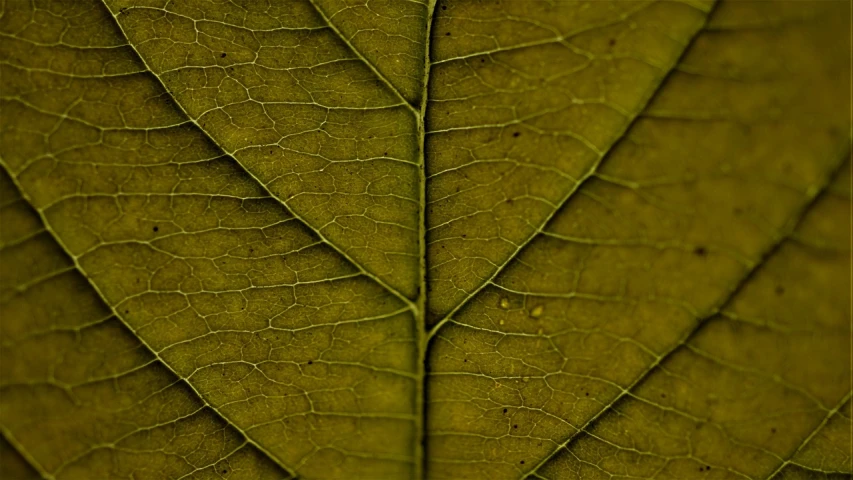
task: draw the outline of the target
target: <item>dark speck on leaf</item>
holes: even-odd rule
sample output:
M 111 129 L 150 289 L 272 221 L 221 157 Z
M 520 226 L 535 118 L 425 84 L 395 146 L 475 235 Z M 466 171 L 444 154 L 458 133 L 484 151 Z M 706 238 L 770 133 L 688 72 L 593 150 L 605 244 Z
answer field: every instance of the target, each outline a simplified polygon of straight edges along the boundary
M 442 7 L 442 10 L 446 10 L 447 8 L 446 4 L 445 6 L 444 4 Z
M 616 40 L 614 39 L 610 39 L 609 42 L 608 42 L 610 46 L 614 46 L 616 44 Z
M 159 231 L 159 227 L 158 226 L 154 226 L 153 229 L 154 232 L 158 232 Z
M 512 428 L 517 429 L 518 427 L 518 425 L 516 424 L 512 426 L 514 427 Z
M 504 408 L 503 411 L 504 414 L 507 413 L 508 409 Z
M 525 462 L 526 461 L 522 460 L 521 459 L 520 464 L 524 465 L 522 464 L 525 464 Z
M 452 34 L 450 32 L 445 32 L 447 33 L 444 35 L 449 36 Z
M 312 365 L 313 363 L 314 362 L 310 360 L 306 363 L 308 363 L 308 365 Z
M 514 132 L 513 135 L 513 137 L 518 137 L 520 136 L 520 132 Z
M 224 53 L 221 53 L 220 57 L 223 58 L 224 58 L 228 55 L 227 54 L 223 52 Z
M 701 246 L 694 248 L 694 254 L 696 254 L 698 256 L 704 256 L 707 254 L 707 250 L 703 247 Z
M 777 431 L 775 427 L 774 427 L 772 428 L 771 429 L 771 433 L 776 433 L 776 431 Z
M 776 295 L 782 295 L 785 293 L 785 289 L 783 286 L 779 285 L 775 287 L 774 291 Z
M 589 396 L 589 393 L 587 392 L 585 392 L 585 396 Z

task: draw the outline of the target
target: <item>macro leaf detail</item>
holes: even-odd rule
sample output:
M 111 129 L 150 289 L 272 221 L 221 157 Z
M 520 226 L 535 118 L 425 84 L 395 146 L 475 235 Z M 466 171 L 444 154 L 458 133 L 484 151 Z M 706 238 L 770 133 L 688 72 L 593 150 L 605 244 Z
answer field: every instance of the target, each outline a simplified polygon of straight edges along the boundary
M 843 478 L 853 475 L 851 426 L 851 66 L 849 2 L 727 1 L 239 0 L 5 0 L 0 10 L 0 474 L 14 478 L 396 479 Z

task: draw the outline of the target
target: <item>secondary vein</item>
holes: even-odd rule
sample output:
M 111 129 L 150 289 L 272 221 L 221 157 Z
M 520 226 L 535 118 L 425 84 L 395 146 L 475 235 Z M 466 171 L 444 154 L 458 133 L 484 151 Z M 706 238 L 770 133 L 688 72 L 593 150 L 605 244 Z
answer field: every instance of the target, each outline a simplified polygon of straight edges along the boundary
M 642 113 L 666 83 L 668 79 L 692 44 L 705 27 L 706 23 L 702 24 L 688 41 L 680 56 L 670 65 L 669 69 L 655 88 L 648 96 L 645 102 L 639 106 L 631 120 L 627 122 L 615 141 L 605 150 L 600 155 L 598 159 L 557 204 L 550 214 L 545 218 L 540 227 L 529 235 L 527 239 L 518 244 L 513 252 L 501 266 L 495 270 L 493 274 L 468 295 L 430 329 L 427 335 L 428 343 L 449 320 L 475 297 L 481 291 L 495 280 L 529 244 L 542 233 L 556 216 L 588 181 L 594 177 L 604 162 L 608 159 L 609 155 L 624 138 L 640 117 Z M 705 15 L 705 23 L 711 15 L 717 3 Z
M 564 449 L 608 412 L 610 408 L 631 392 L 645 380 L 660 365 L 694 337 L 707 324 L 710 319 L 719 314 L 731 303 L 761 268 L 781 247 L 788 240 L 794 237 L 796 231 L 810 210 L 828 190 L 834 180 L 843 169 L 851 151 L 847 149 L 844 155 L 825 180 L 823 184 L 816 190 L 792 218 L 788 225 L 788 229 L 778 236 L 772 244 L 762 253 L 761 257 L 714 308 L 695 323 L 671 348 L 660 355 L 629 385 L 625 388 L 610 402 L 602 408 L 564 441 L 530 470 L 524 478 L 531 478 L 542 467 Z

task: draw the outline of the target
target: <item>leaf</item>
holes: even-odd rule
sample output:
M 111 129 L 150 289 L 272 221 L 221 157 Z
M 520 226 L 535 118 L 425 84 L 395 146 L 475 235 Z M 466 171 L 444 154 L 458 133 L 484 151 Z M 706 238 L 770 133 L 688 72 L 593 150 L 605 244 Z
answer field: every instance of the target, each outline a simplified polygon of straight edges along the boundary
M 3 473 L 16 478 L 653 478 L 841 478 L 851 474 L 851 319 L 850 6 L 844 2 L 417 2 L 146 0 L 8 2 L 0 15 L 0 195 L 0 457 Z

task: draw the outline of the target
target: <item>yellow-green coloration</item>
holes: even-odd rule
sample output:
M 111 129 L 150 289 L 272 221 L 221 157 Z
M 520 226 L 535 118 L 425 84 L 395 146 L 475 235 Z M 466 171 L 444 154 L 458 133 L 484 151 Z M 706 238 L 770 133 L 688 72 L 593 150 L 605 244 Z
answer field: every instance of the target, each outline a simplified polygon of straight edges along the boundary
M 4 0 L 0 10 L 0 477 L 14 479 L 188 478 L 221 479 L 776 479 L 848 478 L 853 474 L 851 428 L 851 3 L 845 0 L 785 1 L 287 0 Z

